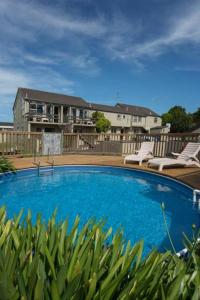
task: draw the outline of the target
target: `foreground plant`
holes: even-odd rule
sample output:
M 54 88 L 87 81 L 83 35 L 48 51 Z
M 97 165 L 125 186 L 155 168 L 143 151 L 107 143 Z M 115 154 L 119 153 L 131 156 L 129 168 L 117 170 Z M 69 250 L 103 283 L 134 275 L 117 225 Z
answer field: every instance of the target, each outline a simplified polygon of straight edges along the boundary
M 91 220 L 79 231 L 79 218 L 77 217 L 71 229 L 68 228 L 68 220 L 57 225 L 55 213 L 46 225 L 39 215 L 34 226 L 31 220 L 31 212 L 21 222 L 22 212 L 12 220 L 7 219 L 5 208 L 0 208 L 0 299 L 56 299 L 106 299 L 199 299 L 200 274 L 199 267 L 199 257 L 194 245 L 187 240 L 190 254 L 187 262 L 168 252 L 161 254 L 156 251 L 151 252 L 148 257 L 142 259 L 143 242 L 139 242 L 132 248 L 129 241 L 126 245 L 121 230 L 112 237 L 112 229 L 105 230 L 103 222 L 96 223 Z
M 2 173 L 10 171 L 15 171 L 15 169 L 13 165 L 6 157 L 2 156 L 0 156 L 0 173 Z

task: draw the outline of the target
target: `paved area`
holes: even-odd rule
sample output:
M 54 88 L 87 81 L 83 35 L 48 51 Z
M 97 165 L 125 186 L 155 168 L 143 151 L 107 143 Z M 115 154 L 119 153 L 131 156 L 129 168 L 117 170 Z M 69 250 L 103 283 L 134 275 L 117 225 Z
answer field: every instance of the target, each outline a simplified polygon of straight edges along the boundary
M 50 158 L 50 163 L 54 158 L 54 165 L 65 165 L 78 164 L 85 165 L 83 164 L 92 165 L 101 165 L 120 166 L 124 166 L 123 162 L 123 158 L 120 156 L 115 156 L 93 155 L 81 155 L 73 154 L 75 155 L 68 154 L 70 155 L 56 156 Z M 162 173 L 157 170 L 152 168 L 148 168 L 146 163 L 141 167 L 136 164 L 126 164 L 126 167 L 135 168 L 158 173 L 172 177 L 184 182 L 185 183 L 190 185 L 195 188 L 200 189 L 200 168 L 194 167 L 181 168 L 177 168 L 164 169 Z M 13 157 L 11 160 L 16 168 L 19 169 L 34 167 L 36 167 L 33 157 L 25 158 Z M 49 165 L 47 157 L 37 157 L 36 164 L 39 160 L 42 166 L 47 166 Z

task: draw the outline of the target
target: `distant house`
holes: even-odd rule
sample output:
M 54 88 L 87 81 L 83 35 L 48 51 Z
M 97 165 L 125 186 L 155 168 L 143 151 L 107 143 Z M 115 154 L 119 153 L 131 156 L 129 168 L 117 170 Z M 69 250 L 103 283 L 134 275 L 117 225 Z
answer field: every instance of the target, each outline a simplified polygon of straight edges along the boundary
M 191 129 L 190 131 L 194 133 L 200 133 L 200 123 L 196 125 L 192 128 Z
M 14 129 L 18 131 L 49 132 L 89 132 L 87 133 L 95 132 L 96 124 L 92 117 L 92 114 L 97 111 L 103 112 L 106 118 L 110 120 L 111 126 L 110 133 L 136 133 L 149 132 L 153 126 L 161 126 L 161 119 L 159 115 L 150 109 L 143 107 L 118 103 L 114 106 L 111 106 L 87 102 L 83 98 L 35 90 L 24 88 L 18 88 L 18 89 L 13 107 L 14 121 Z
M 0 131 L 12 131 L 14 127 L 14 124 L 10 122 L 0 122 Z
M 150 133 L 155 134 L 166 134 L 170 132 L 170 126 L 168 125 L 164 125 L 166 126 L 159 126 L 153 127 L 150 129 Z

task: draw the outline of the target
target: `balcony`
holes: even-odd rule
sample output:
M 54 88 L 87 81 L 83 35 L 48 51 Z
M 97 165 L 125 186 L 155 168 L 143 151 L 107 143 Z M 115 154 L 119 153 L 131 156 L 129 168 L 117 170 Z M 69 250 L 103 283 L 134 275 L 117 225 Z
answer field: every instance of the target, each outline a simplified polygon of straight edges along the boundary
M 64 116 L 63 121 L 65 123 L 71 123 L 78 126 L 79 125 L 94 126 L 95 126 L 95 120 L 91 118 L 85 117 L 82 118 L 78 117 L 68 116 Z
M 31 112 L 30 112 L 25 115 L 25 117 L 26 117 L 28 121 L 39 123 L 60 123 L 61 119 L 60 121 L 60 116 L 57 114 L 42 114 Z
M 30 112 L 25 115 L 28 121 L 36 123 L 56 123 L 73 124 L 78 126 L 79 125 L 91 126 L 95 126 L 95 120 L 91 118 L 85 117 L 84 118 L 69 116 L 64 115 L 63 118 L 63 122 L 61 122 L 61 120 L 60 115 L 56 114 L 42 114 L 31 112 Z

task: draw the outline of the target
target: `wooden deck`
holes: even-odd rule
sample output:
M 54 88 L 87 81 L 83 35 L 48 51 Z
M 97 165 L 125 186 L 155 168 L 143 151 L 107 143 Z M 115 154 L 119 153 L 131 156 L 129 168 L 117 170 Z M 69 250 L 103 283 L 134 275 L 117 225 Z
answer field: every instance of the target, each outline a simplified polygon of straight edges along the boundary
M 123 162 L 123 158 L 120 156 L 115 156 L 93 155 L 80 155 L 74 154 L 76 155 L 69 155 L 55 156 L 53 157 L 55 165 L 71 165 L 76 164 L 85 165 L 98 165 L 119 166 L 124 166 Z M 144 166 L 140 167 L 136 164 L 126 164 L 126 168 L 127 167 L 149 171 L 158 173 L 172 177 L 177 179 L 195 188 L 200 189 L 200 168 L 194 167 L 181 168 L 177 168 L 164 169 L 163 172 L 159 172 L 158 170 L 146 167 L 148 166 L 144 162 Z M 19 158 L 15 157 L 10 159 L 13 163 L 16 168 L 19 169 L 35 167 L 34 160 L 32 157 L 26 158 Z M 48 166 L 49 164 L 46 157 L 41 157 L 36 159 L 41 162 L 41 166 Z M 49 159 L 52 160 L 52 158 Z

